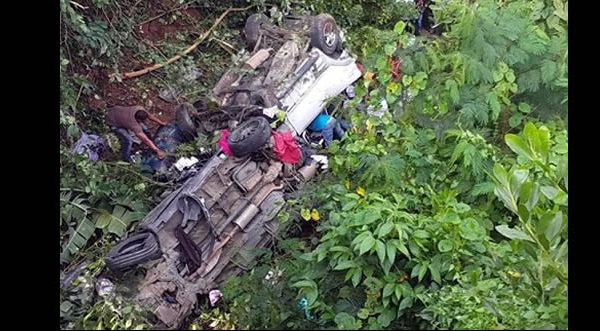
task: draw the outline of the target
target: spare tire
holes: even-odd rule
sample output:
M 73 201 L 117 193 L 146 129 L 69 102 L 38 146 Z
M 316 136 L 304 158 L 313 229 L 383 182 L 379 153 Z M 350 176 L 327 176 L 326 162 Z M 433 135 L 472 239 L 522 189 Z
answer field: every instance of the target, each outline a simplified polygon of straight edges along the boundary
M 254 152 L 267 143 L 271 135 L 271 129 L 268 121 L 263 117 L 254 117 L 249 119 L 241 124 L 229 134 L 227 141 L 230 148 L 233 154 L 238 157 L 246 156 Z
M 112 271 L 119 272 L 144 262 L 159 258 L 162 254 L 159 242 L 155 235 L 151 232 L 141 232 L 121 241 L 116 245 L 106 254 L 105 259 L 106 266 Z
M 314 17 L 310 29 L 311 45 L 319 49 L 328 55 L 334 54 L 338 48 L 341 39 L 337 25 L 333 17 L 328 14 L 321 14 Z
M 263 14 L 254 14 L 249 16 L 245 24 L 243 31 L 245 37 L 249 48 L 254 48 L 258 40 L 260 33 L 259 29 L 261 24 L 268 22 L 268 18 Z

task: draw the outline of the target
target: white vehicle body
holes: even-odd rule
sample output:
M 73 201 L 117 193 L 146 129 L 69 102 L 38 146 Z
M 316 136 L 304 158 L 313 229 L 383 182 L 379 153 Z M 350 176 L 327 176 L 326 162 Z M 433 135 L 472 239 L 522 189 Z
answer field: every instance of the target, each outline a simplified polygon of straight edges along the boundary
M 304 131 L 318 115 L 322 110 L 326 103 L 327 99 L 335 96 L 341 93 L 356 80 L 361 77 L 361 73 L 354 60 L 345 50 L 338 59 L 331 58 L 315 47 L 310 52 L 308 57 L 298 67 L 294 74 L 299 74 L 307 63 L 310 65 L 309 69 L 305 72 L 293 83 L 291 88 L 287 88 L 278 97 L 286 113 L 285 124 L 292 130 L 293 134 L 298 135 Z

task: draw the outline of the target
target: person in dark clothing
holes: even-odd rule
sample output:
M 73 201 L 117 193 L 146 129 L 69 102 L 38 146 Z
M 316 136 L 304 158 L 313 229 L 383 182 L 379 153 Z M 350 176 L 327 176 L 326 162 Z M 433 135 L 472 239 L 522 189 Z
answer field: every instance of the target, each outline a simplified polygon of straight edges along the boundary
M 433 13 L 429 6 L 434 2 L 430 0 L 418 0 L 415 2 L 419 13 L 418 19 L 414 20 L 415 30 L 415 35 L 420 35 L 424 32 L 437 34 L 438 29 L 434 29 Z
M 156 154 L 159 159 L 165 158 L 165 153 L 157 147 L 154 143 L 148 136 L 149 132 L 144 123 L 147 119 L 161 125 L 168 124 L 157 117 L 149 113 L 141 106 L 115 106 L 108 109 L 106 119 L 107 123 L 117 135 L 121 142 L 121 149 L 122 159 L 129 162 L 131 149 L 133 143 L 143 143 L 149 147 Z

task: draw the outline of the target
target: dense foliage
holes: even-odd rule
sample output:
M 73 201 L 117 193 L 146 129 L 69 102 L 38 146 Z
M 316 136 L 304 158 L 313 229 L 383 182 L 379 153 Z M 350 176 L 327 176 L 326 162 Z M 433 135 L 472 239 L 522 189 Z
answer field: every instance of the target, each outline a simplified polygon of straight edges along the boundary
M 347 108 L 335 110 L 353 124 L 343 139 L 328 147 L 330 173 L 320 178 L 321 184 L 289 202 L 279 218 L 286 227 L 274 248 L 251 271 L 229 280 L 223 287 L 224 301 L 217 309 L 200 313 L 190 328 L 276 328 L 403 329 L 426 328 L 453 329 L 562 329 L 568 326 L 567 300 L 568 284 L 568 48 L 568 2 L 564 0 L 437 0 L 432 7 L 436 23 L 442 26 L 443 34 L 413 37 L 410 21 L 417 15 L 414 6 L 401 1 L 314 1 L 309 4 L 286 1 L 253 1 L 257 8 L 275 16 L 282 13 L 331 12 L 346 32 L 349 44 L 366 73 L 356 86 L 357 96 Z M 76 288 L 61 292 L 61 318 L 67 327 L 95 328 L 105 326 L 123 328 L 146 327 L 145 316 L 120 298 L 92 300 L 88 284 L 99 274 L 108 245 L 131 229 L 151 206 L 154 191 L 163 187 L 126 164 L 104 160 L 93 162 L 82 156 L 73 156 L 69 149 L 81 131 L 106 132 L 97 114 L 83 111 L 82 97 L 98 94 L 97 85 L 72 67 L 86 65 L 115 69 L 131 44 L 141 56 L 160 56 L 132 37 L 133 16 L 124 14 L 125 2 L 93 1 L 87 1 L 88 12 L 68 1 L 61 1 L 62 34 L 61 59 L 61 265 L 65 271 L 86 258 L 94 261 L 78 279 Z M 234 40 L 244 16 L 233 16 L 218 33 L 220 38 Z M 381 100 L 386 100 L 389 110 L 380 117 L 364 110 L 381 108 Z M 204 6 L 208 22 L 221 11 Z M 222 68 L 216 66 L 206 86 L 220 76 Z M 160 78 L 168 80 L 176 69 L 166 67 Z M 201 64 L 201 57 L 190 57 L 185 61 Z M 401 62 L 398 73 L 394 71 L 394 58 Z M 176 50 L 181 40 L 164 46 Z M 190 96 L 201 94 L 201 89 L 188 91 Z M 245 4 L 241 1 L 229 1 L 233 6 Z M 155 83 L 151 77 L 144 84 Z

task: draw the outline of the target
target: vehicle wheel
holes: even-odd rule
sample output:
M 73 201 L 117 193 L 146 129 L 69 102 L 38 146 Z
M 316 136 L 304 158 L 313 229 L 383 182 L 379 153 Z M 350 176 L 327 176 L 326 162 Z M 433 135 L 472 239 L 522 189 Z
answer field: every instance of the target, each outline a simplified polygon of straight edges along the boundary
M 159 258 L 162 254 L 159 242 L 153 233 L 149 232 L 145 232 L 136 234 L 120 242 L 109 251 L 105 257 L 106 266 L 113 271 L 121 271 L 147 261 Z
M 331 55 L 336 52 L 340 38 L 338 28 L 333 17 L 327 14 L 321 14 L 314 17 L 310 30 L 311 44 L 314 47 L 318 48 L 326 54 Z
M 249 48 L 254 48 L 258 40 L 260 33 L 259 29 L 261 24 L 268 22 L 268 18 L 263 14 L 253 14 L 248 18 L 244 27 L 243 32 L 247 42 Z
M 192 139 L 197 135 L 196 126 L 191 115 L 195 110 L 194 106 L 188 103 L 184 103 L 180 105 L 175 108 L 176 116 L 176 122 L 186 139 Z
M 263 117 L 253 117 L 243 123 L 231 132 L 228 138 L 228 145 L 235 156 L 240 157 L 246 156 L 257 150 L 265 144 L 266 144 L 271 135 L 271 129 L 267 120 Z

